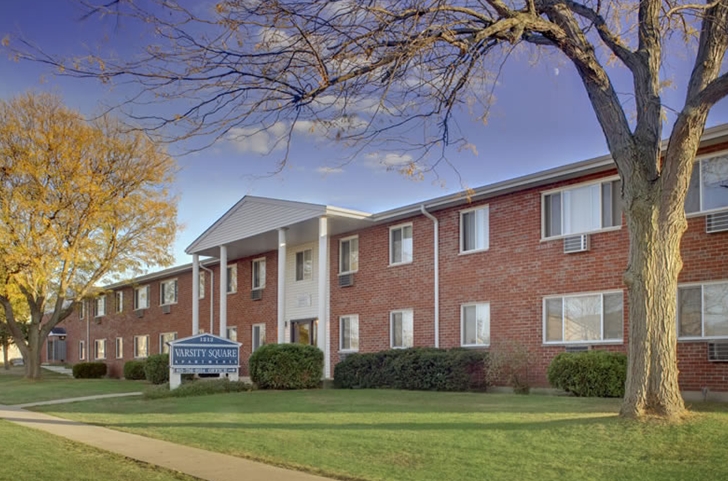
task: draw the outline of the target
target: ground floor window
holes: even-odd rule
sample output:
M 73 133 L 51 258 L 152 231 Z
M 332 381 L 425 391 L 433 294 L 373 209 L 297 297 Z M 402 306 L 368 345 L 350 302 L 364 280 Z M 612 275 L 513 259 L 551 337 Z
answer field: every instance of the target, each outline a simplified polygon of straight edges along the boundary
M 544 343 L 569 343 L 611 341 L 621 341 L 623 337 L 623 296 L 622 291 L 616 292 L 583 294 L 553 297 L 546 297 L 543 302 L 544 320 Z
M 713 282 L 698 285 L 680 286 L 678 290 L 678 335 L 680 339 L 699 338 L 723 338 L 728 337 L 728 282 Z
M 160 334 L 160 353 L 165 354 L 169 354 L 169 346 L 167 343 L 173 341 L 177 339 L 177 332 L 172 332 L 170 333 L 164 333 Z
M 78 349 L 79 355 L 79 360 L 85 360 L 86 358 L 86 350 L 85 341 L 79 341 L 79 351 Z
M 144 358 L 148 357 L 149 353 L 149 338 L 148 334 L 143 336 L 134 336 L 134 358 Z
M 266 343 L 266 328 L 265 324 L 256 324 L 252 326 L 252 340 L 251 344 L 252 348 L 252 352 L 254 352 Z
M 123 338 L 117 336 L 116 341 L 116 359 L 122 359 L 123 357 Z
M 227 333 L 227 339 L 237 342 L 237 327 L 228 327 L 226 331 Z
M 358 315 L 349 315 L 340 317 L 340 351 L 358 351 L 359 347 L 359 320 Z
M 490 343 L 490 308 L 489 303 L 472 303 L 462 305 L 461 310 L 461 346 L 488 346 Z
M 391 311 L 390 315 L 390 340 L 392 348 L 406 348 L 413 347 L 413 311 L 410 309 L 406 310 Z
M 95 340 L 94 350 L 95 358 L 95 359 L 99 360 L 102 359 L 106 359 L 106 342 L 105 338 L 100 340 Z

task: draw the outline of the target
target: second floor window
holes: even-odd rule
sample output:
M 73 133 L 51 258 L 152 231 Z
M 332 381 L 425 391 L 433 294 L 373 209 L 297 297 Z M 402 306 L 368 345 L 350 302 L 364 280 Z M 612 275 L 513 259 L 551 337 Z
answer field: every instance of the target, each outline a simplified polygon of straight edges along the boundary
M 94 309 L 95 313 L 95 317 L 101 317 L 106 315 L 106 296 L 104 295 L 96 298 L 95 300 Z
M 149 308 L 149 296 L 150 288 L 148 285 L 135 288 L 134 293 L 134 309 L 136 310 L 145 309 Z
M 340 263 L 339 270 L 340 274 L 346 274 L 356 272 L 358 271 L 358 259 L 359 255 L 358 240 L 358 236 L 340 240 Z
M 460 238 L 461 243 L 460 248 L 461 252 L 475 251 L 488 249 L 489 245 L 489 210 L 488 206 L 482 207 L 461 212 L 460 217 L 460 229 L 461 233 Z
M 312 249 L 308 249 L 303 251 L 296 253 L 295 266 L 295 277 L 296 281 L 308 280 L 312 279 Z
M 227 288 L 226 293 L 237 293 L 237 264 L 227 266 Z
M 616 179 L 603 182 L 577 186 L 550 193 L 543 196 L 543 238 L 582 234 L 621 225 L 620 181 Z
M 390 265 L 409 263 L 413 261 L 413 246 L 412 225 L 408 223 L 407 225 L 397 226 L 390 229 Z
M 160 282 L 160 305 L 166 305 L 173 304 L 177 303 L 178 297 L 178 284 L 177 279 L 173 279 Z
M 252 290 L 265 288 L 266 278 L 266 262 L 264 258 L 260 259 L 252 260 Z
M 115 305 L 116 313 L 121 313 L 123 310 L 123 291 L 117 291 L 115 294 Z

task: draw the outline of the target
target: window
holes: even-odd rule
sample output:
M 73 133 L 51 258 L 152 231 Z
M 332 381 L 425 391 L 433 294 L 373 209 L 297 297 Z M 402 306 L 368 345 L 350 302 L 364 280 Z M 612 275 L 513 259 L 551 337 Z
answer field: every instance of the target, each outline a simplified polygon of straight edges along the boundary
M 265 258 L 261 258 L 252 261 L 252 290 L 265 288 L 266 276 L 266 263 Z
M 237 327 L 227 327 L 226 331 L 227 333 L 227 339 L 233 341 L 237 342 Z
M 413 346 L 413 310 L 402 310 L 400 311 L 392 311 L 390 315 L 390 334 L 391 347 L 396 348 L 408 348 Z
M 485 250 L 489 248 L 489 207 L 485 206 L 479 208 L 467 210 L 460 213 L 460 248 L 461 252 L 468 252 L 472 251 Z
M 490 345 L 490 308 L 489 303 L 476 303 L 462 305 L 461 310 L 461 346 L 486 346 Z
M 621 341 L 623 337 L 623 292 L 603 293 L 544 298 L 544 343 L 569 343 L 611 341 Z
M 169 346 L 167 343 L 173 341 L 177 339 L 177 335 L 176 331 L 171 333 L 164 333 L 160 334 L 160 354 L 169 354 Z
M 115 305 L 116 313 L 121 313 L 123 310 L 123 291 L 118 291 L 116 292 L 115 293 Z
M 340 255 L 339 253 L 340 261 L 339 270 L 340 274 L 344 274 L 356 272 L 358 271 L 358 258 L 359 254 L 358 243 L 358 237 L 352 237 L 340 240 Z
M 721 338 L 728 337 L 728 282 L 719 282 L 717 283 L 707 283 L 702 285 L 682 286 L 678 288 L 678 338 Z
M 390 265 L 394 265 L 408 263 L 412 262 L 413 256 L 412 225 L 410 224 L 390 228 Z
M 80 302 L 79 300 L 79 319 L 84 319 L 85 317 L 85 300 L 81 300 Z
M 148 334 L 143 336 L 134 336 L 134 358 L 144 358 L 148 357 L 149 351 L 149 338 Z
M 297 281 L 312 280 L 312 249 L 308 249 L 303 251 L 296 253 L 295 264 L 295 280 Z
M 79 355 L 79 360 L 85 360 L 86 358 L 86 354 L 85 341 L 79 341 L 79 351 L 78 349 Z
M 226 293 L 237 293 L 237 264 L 227 266 L 227 288 Z
M 106 315 L 106 297 L 107 296 L 103 295 L 98 297 L 94 300 L 94 313 L 95 317 L 101 317 Z
M 178 295 L 178 284 L 177 279 L 173 279 L 160 282 L 160 305 L 168 305 L 177 303 Z
M 94 347 L 94 354 L 96 360 L 106 359 L 106 339 L 100 340 L 95 340 Z
M 199 299 L 204 299 L 205 295 L 205 272 L 200 270 L 199 275 Z
M 728 153 L 718 156 L 699 160 L 695 162 L 685 203 L 685 213 L 699 213 L 725 210 L 728 206 Z
M 598 183 L 583 185 L 543 195 L 543 226 L 544 238 L 581 234 L 608 228 L 621 226 L 620 180 L 616 179 Z
M 119 337 L 117 337 L 115 341 L 115 347 L 116 351 L 115 353 L 116 359 L 122 359 L 123 357 L 123 338 Z
M 134 293 L 134 309 L 137 310 L 145 309 L 149 308 L 150 286 L 147 285 L 135 288 Z
M 252 352 L 254 352 L 266 343 L 266 328 L 265 324 L 256 324 L 252 326 Z
M 359 347 L 359 338 L 358 315 L 351 315 L 349 316 L 342 316 L 340 319 L 340 351 L 358 351 Z

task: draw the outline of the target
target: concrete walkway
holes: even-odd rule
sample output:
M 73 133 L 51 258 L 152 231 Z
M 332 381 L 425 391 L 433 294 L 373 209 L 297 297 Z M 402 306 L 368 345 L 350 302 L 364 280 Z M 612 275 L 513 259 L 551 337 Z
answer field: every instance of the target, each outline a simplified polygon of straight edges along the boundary
M 45 414 L 25 410 L 18 406 L 0 406 L 0 418 L 27 427 L 44 431 L 62 437 L 153 465 L 184 473 L 203 480 L 216 481 L 326 481 L 327 479 L 318 476 L 268 465 L 236 457 L 181 445 L 55 417 Z M 85 399 L 103 398 L 91 396 Z M 57 400 L 56 404 L 65 400 Z
M 63 366 L 57 365 L 44 364 L 40 366 L 44 369 L 71 377 L 73 377 L 73 373 L 72 369 L 67 368 Z

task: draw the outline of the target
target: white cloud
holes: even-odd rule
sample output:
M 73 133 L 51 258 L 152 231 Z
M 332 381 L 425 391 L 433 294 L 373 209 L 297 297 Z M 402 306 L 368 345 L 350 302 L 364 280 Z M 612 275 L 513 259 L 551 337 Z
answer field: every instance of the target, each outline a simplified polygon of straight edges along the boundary
M 254 128 L 250 127 L 242 128 L 232 128 L 228 134 L 227 140 L 232 143 L 239 152 L 244 153 L 255 153 L 261 155 L 267 155 L 274 151 L 282 149 L 285 145 L 288 132 L 288 127 L 282 122 L 278 122 L 267 128 Z
M 399 154 L 390 152 L 388 153 L 370 153 L 365 156 L 364 166 L 374 170 L 401 170 L 413 164 L 413 157 L 408 154 Z
M 316 169 L 317 172 L 321 174 L 326 175 L 339 174 L 344 172 L 344 169 L 340 167 L 333 167 L 321 166 Z

